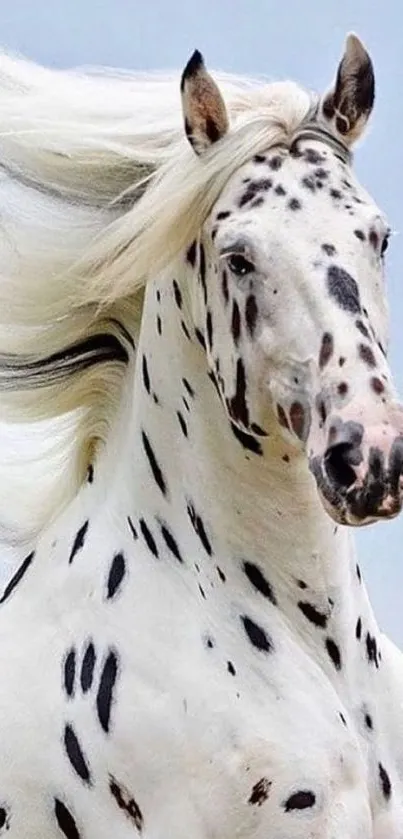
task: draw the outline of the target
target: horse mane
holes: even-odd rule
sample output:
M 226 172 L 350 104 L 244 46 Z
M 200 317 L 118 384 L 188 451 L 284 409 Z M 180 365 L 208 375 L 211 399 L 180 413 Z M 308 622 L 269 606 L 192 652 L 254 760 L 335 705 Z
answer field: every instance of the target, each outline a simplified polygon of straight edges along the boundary
M 0 420 L 15 423 L 44 423 L 50 440 L 49 419 L 65 429 L 65 444 L 55 428 L 47 456 L 41 456 L 47 476 L 53 463 L 54 478 L 41 495 L 36 482 L 32 532 L 77 492 L 97 444 L 105 442 L 117 410 L 129 359 L 140 330 L 144 287 L 148 279 L 172 262 L 193 241 L 230 175 L 253 155 L 289 140 L 309 109 L 311 96 L 292 82 L 273 83 L 220 73 L 214 74 L 227 102 L 232 130 L 200 159 L 195 156 L 186 139 L 182 123 L 179 74 L 132 73 L 99 69 L 66 71 L 46 68 L 3 53 L 0 57 Z M 11 478 L 10 458 L 0 455 L 0 475 Z M 25 462 L 14 459 L 16 481 L 26 479 Z M 0 516 L 8 501 L 0 497 Z

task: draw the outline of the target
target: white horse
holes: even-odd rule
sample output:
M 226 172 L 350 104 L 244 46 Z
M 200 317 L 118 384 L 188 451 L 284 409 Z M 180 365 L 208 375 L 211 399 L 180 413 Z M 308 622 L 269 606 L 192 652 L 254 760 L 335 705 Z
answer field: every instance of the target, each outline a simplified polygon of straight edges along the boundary
M 168 78 L 81 76 L 1 57 L 0 330 L 1 416 L 14 422 L 60 419 L 65 428 L 29 468 L 17 463 L 1 481 L 2 518 L 16 540 L 31 542 L 26 557 L 0 597 L 0 834 L 15 839 L 235 839 L 403 839 L 403 671 L 400 653 L 379 633 L 355 559 L 349 528 L 397 515 L 402 506 L 403 412 L 395 400 L 386 354 L 387 326 L 383 257 L 388 242 L 388 224 L 352 172 L 351 147 L 363 131 L 374 102 L 372 62 L 360 41 L 350 34 L 334 86 L 324 97 L 313 96 L 292 83 L 267 84 L 221 76 L 222 94 L 196 51 L 183 73 L 181 87 L 186 133 L 180 126 L 179 84 Z

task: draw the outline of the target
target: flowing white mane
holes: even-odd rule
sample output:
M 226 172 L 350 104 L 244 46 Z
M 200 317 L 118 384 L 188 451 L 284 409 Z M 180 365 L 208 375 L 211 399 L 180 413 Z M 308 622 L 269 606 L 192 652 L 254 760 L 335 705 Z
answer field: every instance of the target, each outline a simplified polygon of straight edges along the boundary
M 272 83 L 215 73 L 231 116 L 231 132 L 200 160 L 189 147 L 182 124 L 179 76 L 99 71 L 84 72 L 51 70 L 2 54 L 0 64 L 0 420 L 27 422 L 65 416 L 71 411 L 70 445 L 77 457 L 66 456 L 62 471 L 70 490 L 60 489 L 62 501 L 78 489 L 88 461 L 88 447 L 105 438 L 116 410 L 127 361 L 127 328 L 136 341 L 141 319 L 142 293 L 147 278 L 171 262 L 194 238 L 230 175 L 255 153 L 289 140 L 310 107 L 310 95 L 292 82 Z M 60 465 L 54 470 L 62 487 Z M 70 364 L 62 359 L 70 347 Z

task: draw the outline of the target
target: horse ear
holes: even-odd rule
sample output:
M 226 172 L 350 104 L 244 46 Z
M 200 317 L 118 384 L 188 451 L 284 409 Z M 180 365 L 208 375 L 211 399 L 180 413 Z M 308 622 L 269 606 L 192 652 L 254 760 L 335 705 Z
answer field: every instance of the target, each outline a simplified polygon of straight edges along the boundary
M 186 135 L 196 154 L 201 155 L 206 149 L 225 135 L 228 129 L 228 118 L 225 104 L 222 96 L 215 82 L 206 70 L 203 58 L 200 52 L 196 50 L 187 64 L 182 74 L 181 83 L 182 106 L 184 118 Z
M 353 143 L 363 132 L 373 107 L 375 94 L 375 83 L 373 65 L 370 57 L 362 43 L 356 35 L 348 34 L 346 41 L 345 52 L 339 65 L 334 88 L 324 97 L 322 107 L 324 117 L 332 122 L 337 132 L 342 136 L 347 144 Z

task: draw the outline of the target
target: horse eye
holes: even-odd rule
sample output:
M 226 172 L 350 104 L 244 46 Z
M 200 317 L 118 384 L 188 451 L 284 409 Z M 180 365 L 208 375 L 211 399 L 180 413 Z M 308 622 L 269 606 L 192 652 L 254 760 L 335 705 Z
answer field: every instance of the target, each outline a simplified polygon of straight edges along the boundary
M 388 248 L 390 236 L 390 235 L 389 231 L 384 237 L 382 242 L 381 249 L 381 255 L 383 256 Z
M 230 269 L 233 274 L 237 276 L 244 276 L 253 272 L 254 268 L 253 264 L 240 254 L 230 254 L 227 261 Z

